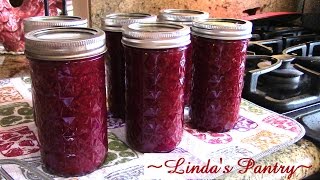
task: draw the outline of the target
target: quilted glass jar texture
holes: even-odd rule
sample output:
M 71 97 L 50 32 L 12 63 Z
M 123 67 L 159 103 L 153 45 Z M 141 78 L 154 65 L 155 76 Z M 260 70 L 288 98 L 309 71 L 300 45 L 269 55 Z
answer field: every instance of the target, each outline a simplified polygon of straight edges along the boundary
M 32 83 L 32 91 L 35 123 L 38 129 L 39 140 L 41 147 L 40 151 L 42 161 L 48 171 L 54 174 L 62 176 L 72 176 L 83 175 L 93 171 L 103 164 L 108 151 L 107 134 L 105 72 L 105 63 L 104 59 L 105 45 L 105 35 L 103 31 L 97 29 L 83 28 L 56 28 L 33 31 L 26 36 L 26 54 L 29 59 Z M 57 39 L 57 34 L 61 35 Z
M 173 150 L 181 140 L 183 129 L 182 125 L 183 121 L 183 110 L 184 104 L 183 102 L 184 86 L 181 82 L 185 75 L 184 64 L 187 46 L 177 48 L 161 50 L 153 50 L 141 49 L 129 47 L 125 47 L 125 52 L 127 64 L 126 66 L 127 82 L 127 89 L 126 93 L 127 97 L 126 119 L 127 127 L 127 139 L 131 146 L 142 152 L 167 152 Z
M 235 125 L 238 119 L 241 99 L 241 95 L 244 82 L 243 78 L 245 67 L 246 52 L 248 40 L 251 36 L 251 30 L 252 26 L 251 22 L 234 19 L 208 19 L 202 22 L 196 22 L 192 27 L 193 32 L 192 37 L 193 53 L 192 57 L 194 65 L 193 81 L 191 99 L 191 122 L 193 126 L 199 129 L 209 131 L 221 133 L 231 130 Z
M 126 134 L 128 143 L 135 149 L 141 152 L 168 152 L 174 150 L 181 140 L 183 129 L 184 90 L 185 68 L 188 46 L 190 43 L 189 27 L 183 25 L 166 23 L 136 23 L 125 27 L 122 42 L 124 45 L 124 51 L 126 63 Z

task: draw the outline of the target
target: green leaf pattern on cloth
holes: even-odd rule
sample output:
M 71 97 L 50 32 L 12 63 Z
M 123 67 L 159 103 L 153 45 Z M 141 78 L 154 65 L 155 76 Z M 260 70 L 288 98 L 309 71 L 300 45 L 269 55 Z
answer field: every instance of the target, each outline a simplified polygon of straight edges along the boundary
M 103 166 L 104 167 L 111 166 L 127 162 L 138 158 L 138 154 L 134 151 L 127 145 L 116 137 L 115 134 L 109 132 L 108 135 L 108 157 L 107 157 Z
M 20 124 L 32 122 L 33 120 L 33 110 L 29 103 L 25 102 L 19 102 L 17 103 L 13 103 L 5 105 L 0 106 L 0 126 L 5 127 L 12 126 Z
M 251 103 L 243 99 L 242 99 L 240 108 L 245 111 L 250 112 L 256 115 L 263 115 L 268 113 L 269 112 L 263 109 L 258 107 L 258 106 Z

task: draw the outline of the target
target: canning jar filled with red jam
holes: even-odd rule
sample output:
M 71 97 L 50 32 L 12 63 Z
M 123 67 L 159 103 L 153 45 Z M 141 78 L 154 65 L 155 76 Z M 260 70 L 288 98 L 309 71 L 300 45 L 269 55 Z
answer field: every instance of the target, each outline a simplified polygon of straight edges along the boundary
M 114 118 L 120 118 L 124 119 L 125 111 L 125 65 L 123 47 L 121 43 L 122 35 L 122 26 L 132 24 L 130 23 L 145 22 L 155 22 L 157 17 L 149 14 L 141 13 L 117 13 L 115 14 L 110 14 L 102 18 L 102 28 L 105 32 L 106 36 L 106 45 L 108 49 L 107 56 L 107 82 L 108 102 L 109 114 Z
M 197 10 L 179 9 L 163 9 L 165 10 L 161 10 L 159 15 L 158 16 L 158 21 L 161 22 L 169 22 L 182 24 L 191 27 L 193 22 L 209 18 L 209 13 L 202 11 Z M 192 79 L 192 43 L 188 46 L 188 51 L 186 59 L 186 63 L 185 68 L 186 66 L 185 77 L 185 84 L 184 97 L 184 101 L 186 109 L 187 110 L 190 105 L 190 98 Z
M 185 69 L 185 64 L 187 52 L 187 48 L 190 43 L 190 28 L 184 25 L 165 23 L 135 23 L 124 28 L 122 43 L 124 44 L 124 51 L 126 63 L 126 134 L 129 145 L 140 152 L 168 152 L 174 149 L 181 140 L 183 129 L 183 102 Z
M 233 128 L 238 118 L 239 108 L 241 100 L 241 94 L 243 86 L 243 78 L 245 66 L 246 52 L 249 38 L 251 37 L 252 23 L 247 21 L 234 19 L 215 19 L 213 18 L 195 22 L 192 27 L 192 33 L 193 55 L 192 57 L 194 65 L 193 82 L 191 100 L 191 122 L 193 126 L 201 130 L 206 130 L 214 132 L 226 132 Z
M 105 82 L 105 67 L 104 54 L 106 50 L 105 41 L 105 35 L 103 31 L 97 29 L 83 28 L 54 28 L 32 31 L 26 34 L 26 47 L 25 54 L 29 60 L 32 82 L 32 89 L 34 113 L 37 125 L 40 144 L 41 158 L 46 169 L 51 173 L 62 176 L 74 176 L 83 175 L 93 171 L 99 167 L 104 161 L 108 150 L 107 145 L 106 95 Z

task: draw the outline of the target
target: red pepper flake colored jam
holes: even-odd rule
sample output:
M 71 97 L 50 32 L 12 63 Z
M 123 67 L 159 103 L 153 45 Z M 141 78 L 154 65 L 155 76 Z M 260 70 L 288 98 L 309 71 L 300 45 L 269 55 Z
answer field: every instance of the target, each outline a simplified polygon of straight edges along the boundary
M 124 119 L 125 109 L 125 63 L 122 42 L 121 44 L 122 32 L 117 32 L 105 31 L 106 35 L 106 45 L 108 49 L 107 54 L 109 55 L 107 61 L 107 73 L 108 81 L 107 79 L 108 85 L 108 103 L 109 113 L 115 118 L 120 118 Z
M 85 174 L 94 170 L 104 162 L 107 150 L 107 141 L 106 137 L 107 133 L 106 114 L 105 75 L 104 62 L 103 55 L 74 61 L 46 61 L 30 60 L 32 83 L 33 87 L 34 109 L 37 124 L 41 150 L 42 160 L 45 166 L 49 171 L 62 176 L 72 176 Z
M 191 122 L 193 126 L 201 130 L 209 130 L 215 132 L 226 132 L 233 128 L 238 118 L 239 109 L 241 98 L 241 94 L 244 82 L 243 77 L 245 66 L 246 51 L 248 42 L 248 40 L 222 40 L 208 39 L 193 35 L 192 37 L 193 59 L 194 69 L 191 102 Z
M 126 107 L 127 139 L 130 145 L 135 149 L 141 152 L 168 152 L 174 149 L 181 140 L 183 129 L 183 94 L 184 88 L 183 81 L 185 70 L 185 59 L 187 46 L 169 49 L 155 49 L 151 50 L 136 48 L 125 46 L 127 88 L 126 93 Z

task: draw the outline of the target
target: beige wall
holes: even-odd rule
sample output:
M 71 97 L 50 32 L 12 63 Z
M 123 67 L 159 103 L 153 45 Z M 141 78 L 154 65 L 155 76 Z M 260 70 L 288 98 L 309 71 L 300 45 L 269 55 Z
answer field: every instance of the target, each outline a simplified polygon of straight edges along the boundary
M 88 0 L 72 0 L 73 8 L 73 15 L 82 17 L 83 18 L 88 19 L 89 23 L 90 21 L 90 9 L 89 4 L 90 6 L 90 1 Z
M 100 27 L 100 18 L 107 14 L 117 12 L 146 12 L 156 14 L 158 13 L 160 9 L 169 8 L 177 8 L 196 9 L 205 11 L 209 12 L 211 16 L 216 17 L 234 17 L 239 18 L 245 15 L 241 11 L 251 8 L 260 7 L 262 12 L 275 11 L 296 11 L 298 7 L 299 0 L 91 0 L 90 7 L 91 5 L 90 14 L 93 26 Z

